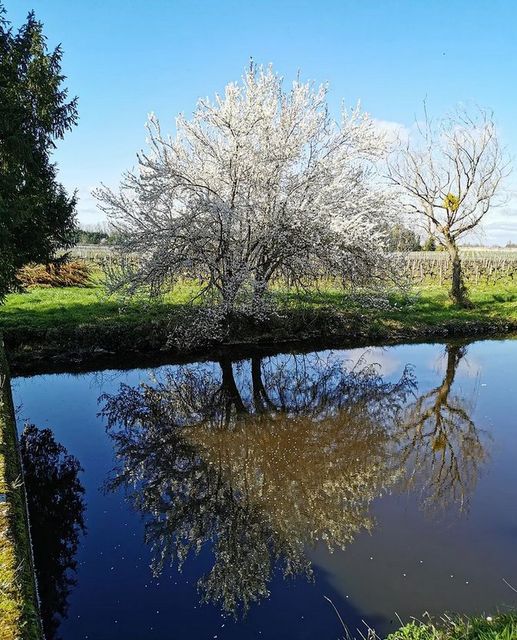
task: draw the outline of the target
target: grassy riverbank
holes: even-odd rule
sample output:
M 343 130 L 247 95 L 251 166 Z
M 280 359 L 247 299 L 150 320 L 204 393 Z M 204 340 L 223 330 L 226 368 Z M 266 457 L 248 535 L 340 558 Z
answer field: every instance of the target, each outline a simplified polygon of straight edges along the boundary
M 318 291 L 300 292 L 284 290 L 275 290 L 274 295 L 280 309 L 333 307 L 337 312 L 360 311 L 369 317 L 395 321 L 408 325 L 414 323 L 438 324 L 448 320 L 489 318 L 517 321 L 517 281 L 506 280 L 495 284 L 481 284 L 470 287 L 471 298 L 474 305 L 472 309 L 456 309 L 449 300 L 446 287 L 433 284 L 420 285 L 414 289 L 409 297 L 394 294 L 389 297 L 391 308 L 384 310 L 363 307 L 361 297 L 353 297 L 336 288 L 326 287 Z M 0 310 L 0 329 L 7 330 L 23 326 L 29 328 L 48 328 L 58 322 L 63 326 L 80 323 L 125 322 L 134 323 L 138 319 L 142 320 L 142 311 L 149 318 L 161 317 L 176 307 L 184 305 L 195 290 L 193 285 L 184 284 L 158 302 L 150 302 L 146 300 L 133 300 L 122 307 L 118 301 L 106 294 L 101 282 L 89 287 L 50 288 L 40 287 L 31 288 L 24 292 L 9 295 Z
M 438 625 L 431 622 L 412 622 L 404 626 L 389 636 L 386 640 L 517 640 L 517 614 L 513 613 L 498 614 L 493 617 L 453 618 L 444 618 Z
M 3 352 L 3 347 L 0 341 L 0 575 L 0 640 L 36 640 L 42 637 L 37 610 L 35 589 L 25 504 L 24 490 L 21 481 L 21 470 L 16 441 L 16 428 L 6 361 Z
M 390 341 L 412 339 L 437 339 L 450 336 L 471 337 L 517 330 L 517 284 L 509 280 L 497 284 L 471 286 L 472 309 L 458 309 L 449 302 L 446 287 L 427 285 L 415 289 L 409 297 L 393 294 L 389 299 L 389 305 L 368 306 L 360 297 L 353 297 L 333 288 L 302 293 L 280 290 L 274 292 L 278 312 L 262 323 L 236 320 L 230 331 L 231 343 L 282 343 L 292 341 L 319 340 Z M 10 295 L 0 310 L 0 324 L 12 361 L 51 358 L 87 357 L 94 352 L 121 353 L 131 351 L 146 353 L 169 349 L 168 338 L 192 293 L 192 285 L 184 285 L 158 303 L 135 299 L 121 307 L 118 301 L 107 296 L 101 282 L 87 288 L 33 288 L 24 293 Z
M 504 281 L 497 284 L 473 286 L 470 291 L 473 304 L 473 309 L 458 309 L 451 304 L 445 287 L 431 284 L 416 287 L 408 298 L 394 294 L 389 297 L 390 306 L 386 308 L 376 308 L 364 306 L 360 297 L 353 297 L 339 290 L 328 287 L 319 291 L 299 292 L 278 290 L 273 293 L 281 313 L 332 308 L 336 314 L 359 314 L 370 322 L 395 327 L 438 326 L 446 322 L 465 321 L 517 322 L 517 282 Z M 23 293 L 11 294 L 0 309 L 0 331 L 8 332 L 18 329 L 47 329 L 59 325 L 65 327 L 83 324 L 99 326 L 106 323 L 133 325 L 152 320 L 160 319 L 186 304 L 193 291 L 193 286 L 183 285 L 157 303 L 144 300 L 134 300 L 122 306 L 115 298 L 107 296 L 101 283 L 86 288 L 32 288 Z

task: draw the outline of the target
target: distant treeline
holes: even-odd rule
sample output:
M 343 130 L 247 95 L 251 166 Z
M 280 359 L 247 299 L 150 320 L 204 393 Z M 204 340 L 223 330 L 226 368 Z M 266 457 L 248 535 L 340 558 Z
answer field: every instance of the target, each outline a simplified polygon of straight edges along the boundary
M 388 240 L 388 250 L 392 252 L 440 251 L 443 249 L 432 236 L 422 239 L 416 232 L 402 224 L 396 224 L 389 229 Z M 91 245 L 94 246 L 104 245 L 113 246 L 119 244 L 120 234 L 115 231 L 107 229 L 76 229 L 75 240 L 76 245 L 85 246 Z M 505 248 L 510 249 L 517 248 L 517 243 L 508 241 Z M 462 247 L 470 247 L 471 245 L 466 244 Z M 478 245 L 472 245 L 473 248 L 478 248 Z
M 392 225 L 388 232 L 388 251 L 395 252 L 444 251 L 444 247 L 439 244 L 434 237 L 430 235 L 425 238 L 423 238 L 417 233 L 403 224 Z M 517 248 L 517 243 L 509 241 L 503 246 L 481 247 L 478 243 L 474 244 L 462 243 L 461 245 L 462 249 L 472 249 L 479 250 L 480 248 L 505 249 L 511 250 Z
M 120 235 L 113 231 L 81 229 L 77 229 L 75 232 L 75 243 L 78 245 L 116 245 Z
M 433 250 L 437 248 L 433 238 L 430 238 L 422 244 L 419 235 L 415 232 L 401 224 L 397 224 L 392 226 L 389 230 L 388 251 L 401 252 L 410 251 Z M 117 245 L 121 236 L 117 232 L 107 229 L 90 229 L 78 228 L 75 233 L 75 241 L 77 245 Z
M 388 231 L 388 251 L 395 252 L 433 251 L 439 249 L 434 238 L 430 236 L 423 242 L 420 237 L 416 232 L 402 224 L 395 224 L 390 227 Z

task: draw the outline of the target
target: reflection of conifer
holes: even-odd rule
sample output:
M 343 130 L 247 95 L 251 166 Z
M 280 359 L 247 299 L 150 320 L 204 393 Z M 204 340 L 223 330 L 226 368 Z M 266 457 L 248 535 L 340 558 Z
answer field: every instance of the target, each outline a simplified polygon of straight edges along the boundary
M 432 506 L 445 506 L 452 502 L 459 502 L 461 509 L 466 506 L 476 484 L 480 468 L 486 459 L 486 452 L 481 439 L 483 433 L 479 431 L 470 416 L 471 408 L 466 405 L 464 400 L 453 394 L 452 390 L 458 366 L 466 352 L 466 347 L 451 343 L 446 348 L 447 361 L 445 374 L 441 384 L 422 395 L 409 407 L 401 428 L 403 460 L 414 473 L 409 479 L 409 486 L 417 479 L 427 495 L 426 504 Z
M 394 482 L 399 472 L 391 460 L 390 432 L 396 415 L 415 383 L 409 370 L 396 384 L 385 383 L 374 368 L 361 364 L 351 371 L 332 358 L 293 356 L 278 361 L 258 358 L 240 364 L 238 382 L 231 361 L 221 361 L 219 372 L 202 365 L 189 365 L 173 370 L 160 384 L 135 388 L 123 386 L 117 396 L 105 397 L 104 412 L 121 466 L 110 487 L 125 486 L 135 507 L 148 515 L 146 537 L 153 550 L 155 572 L 159 572 L 164 563 L 176 560 L 180 565 L 190 553 L 197 553 L 208 541 L 213 543 L 214 562 L 211 569 L 198 583 L 205 599 L 220 604 L 224 610 L 235 613 L 268 595 L 268 586 L 276 569 L 286 575 L 311 574 L 304 548 L 323 540 L 331 549 L 347 545 L 359 530 L 372 527 L 368 508 L 373 498 Z
M 84 490 L 78 478 L 81 468 L 77 459 L 69 454 L 61 444 L 57 443 L 49 429 L 39 429 L 33 425 L 26 425 L 20 442 L 28 500 L 28 504 L 38 586 L 41 599 L 41 611 L 46 640 L 57 640 L 60 620 L 67 616 L 69 594 L 76 581 L 74 576 L 77 566 L 75 558 L 78 546 L 80 533 L 84 531 Z

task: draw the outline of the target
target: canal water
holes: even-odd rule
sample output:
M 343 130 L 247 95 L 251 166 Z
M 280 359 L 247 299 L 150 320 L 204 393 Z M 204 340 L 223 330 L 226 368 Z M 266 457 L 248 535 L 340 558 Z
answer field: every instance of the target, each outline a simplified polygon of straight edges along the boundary
M 14 378 L 13 386 L 28 493 L 40 595 L 47 638 L 68 640 L 219 639 L 335 639 L 344 635 L 336 610 L 353 635 L 365 634 L 369 625 L 382 636 L 411 618 L 452 612 L 488 614 L 517 605 L 517 557 L 517 340 L 507 339 L 470 343 L 428 344 L 262 355 L 258 353 L 236 360 L 225 354 L 216 360 L 147 368 L 115 369 L 79 374 L 50 374 Z

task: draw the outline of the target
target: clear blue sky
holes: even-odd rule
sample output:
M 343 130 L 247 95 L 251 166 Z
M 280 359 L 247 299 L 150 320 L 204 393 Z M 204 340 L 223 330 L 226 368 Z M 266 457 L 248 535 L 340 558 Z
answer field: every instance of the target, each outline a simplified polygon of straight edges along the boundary
M 350 106 L 360 99 L 364 108 L 377 119 L 411 125 L 426 99 L 432 115 L 441 115 L 459 102 L 471 101 L 494 110 L 502 138 L 513 156 L 517 156 L 517 0 L 256 0 L 4 0 L 9 19 L 17 26 L 31 8 L 44 23 L 50 46 L 61 42 L 64 50 L 63 66 L 71 93 L 79 95 L 80 125 L 62 142 L 56 155 L 62 180 L 69 189 L 80 189 L 79 219 L 84 223 L 93 223 L 101 219 L 88 192 L 101 182 L 115 186 L 122 171 L 135 165 L 135 153 L 145 146 L 144 124 L 150 110 L 156 112 L 165 128 L 172 131 L 177 112 L 191 113 L 198 97 L 220 92 L 228 81 L 239 79 L 251 56 L 259 63 L 271 63 L 289 80 L 301 69 L 303 78 L 331 82 L 331 107 L 336 109 L 343 98 Z M 504 211 L 495 212 L 485 227 L 488 242 L 517 241 L 517 205 L 513 199 Z M 513 173 L 507 185 L 517 191 L 517 179 Z

